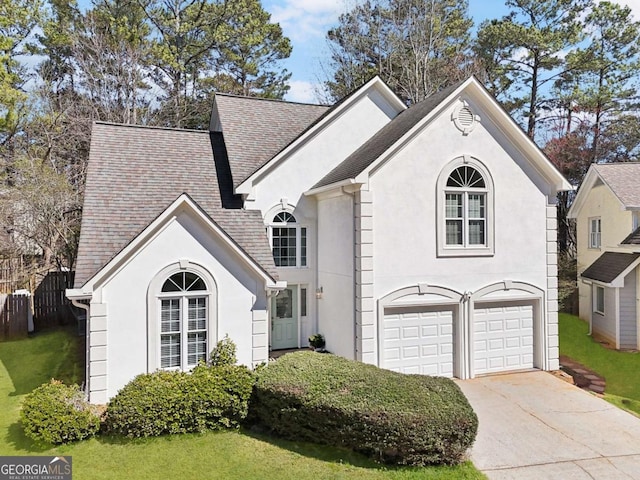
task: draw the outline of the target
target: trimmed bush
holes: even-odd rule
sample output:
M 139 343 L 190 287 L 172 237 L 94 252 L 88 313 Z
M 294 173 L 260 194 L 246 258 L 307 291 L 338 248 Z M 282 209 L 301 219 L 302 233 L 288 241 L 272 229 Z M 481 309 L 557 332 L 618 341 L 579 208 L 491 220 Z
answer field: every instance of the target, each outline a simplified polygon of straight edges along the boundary
M 258 373 L 251 404 L 251 417 L 264 427 L 281 437 L 345 447 L 365 454 L 382 462 L 408 465 L 455 464 L 463 460 L 477 433 L 478 420 L 467 400 L 454 382 L 446 378 L 400 374 L 332 355 L 322 355 L 312 352 L 299 352 L 286 355 L 262 369 Z
M 97 409 L 86 402 L 83 393 L 77 385 L 65 385 L 61 382 L 52 379 L 50 383 L 44 384 L 34 390 L 24 400 L 20 415 L 25 434 L 35 441 L 53 444 L 64 444 L 84 439 L 93 436 L 100 430 L 100 417 Z
M 175 371 L 160 371 L 150 374 L 139 375 L 122 389 L 108 404 L 105 420 L 105 427 L 108 432 L 131 437 L 143 437 L 231 428 L 235 428 L 247 416 L 248 404 L 254 381 L 253 373 L 243 366 L 224 365 L 215 367 L 197 366 L 191 374 Z
M 226 334 L 224 338 L 217 342 L 216 347 L 211 351 L 209 363 L 210 366 L 235 365 L 237 361 L 236 352 L 237 348 L 234 342 Z

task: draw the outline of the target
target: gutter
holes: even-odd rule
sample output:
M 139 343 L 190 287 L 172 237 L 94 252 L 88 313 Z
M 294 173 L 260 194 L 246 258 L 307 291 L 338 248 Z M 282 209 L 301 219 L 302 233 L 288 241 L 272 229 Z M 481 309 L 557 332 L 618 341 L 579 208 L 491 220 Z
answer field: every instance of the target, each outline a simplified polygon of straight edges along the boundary
M 67 297 L 71 301 L 73 305 L 85 311 L 85 382 L 85 399 L 89 401 L 89 398 L 90 358 L 89 354 L 90 350 L 90 329 L 89 325 L 90 315 L 90 305 L 82 302 L 86 300 L 91 300 L 92 294 L 85 293 L 78 289 L 68 289 L 64 292 Z

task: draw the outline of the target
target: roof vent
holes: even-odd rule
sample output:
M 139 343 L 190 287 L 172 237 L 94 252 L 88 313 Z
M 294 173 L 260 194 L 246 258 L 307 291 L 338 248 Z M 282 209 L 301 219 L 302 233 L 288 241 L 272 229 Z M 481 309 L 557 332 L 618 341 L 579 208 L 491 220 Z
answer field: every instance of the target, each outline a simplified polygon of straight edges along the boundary
M 479 120 L 478 116 L 474 114 L 468 102 L 463 100 L 457 106 L 452 114 L 452 119 L 455 125 L 464 135 L 468 135 L 473 129 Z

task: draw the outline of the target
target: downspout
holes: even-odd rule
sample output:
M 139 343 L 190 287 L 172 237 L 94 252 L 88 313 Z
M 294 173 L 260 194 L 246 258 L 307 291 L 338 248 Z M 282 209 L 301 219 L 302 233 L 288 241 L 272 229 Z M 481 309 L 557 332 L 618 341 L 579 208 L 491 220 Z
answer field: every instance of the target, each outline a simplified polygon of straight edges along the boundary
M 356 242 L 356 231 L 357 226 L 355 210 L 356 197 L 356 193 L 350 193 L 346 191 L 344 185 L 341 189 L 342 193 L 352 198 L 352 230 L 353 234 L 352 249 L 353 291 L 353 335 L 354 359 L 358 361 L 357 352 L 358 348 L 357 325 L 356 296 L 357 284 L 356 277 L 357 279 L 356 257 L 357 253 Z
M 89 394 L 89 372 L 90 374 L 89 364 L 90 358 L 89 354 L 90 350 L 90 329 L 89 325 L 90 319 L 90 306 L 86 304 L 75 298 L 70 298 L 73 305 L 84 310 L 86 315 L 85 320 L 85 386 L 86 390 L 85 395 L 88 400 Z

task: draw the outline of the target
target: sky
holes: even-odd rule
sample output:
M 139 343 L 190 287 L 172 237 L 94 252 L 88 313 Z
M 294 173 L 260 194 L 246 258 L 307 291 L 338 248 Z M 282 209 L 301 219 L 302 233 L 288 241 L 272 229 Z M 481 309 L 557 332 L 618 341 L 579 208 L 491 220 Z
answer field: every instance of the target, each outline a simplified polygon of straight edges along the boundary
M 271 14 L 271 20 L 281 25 L 284 35 L 290 38 L 293 48 L 292 56 L 282 63 L 292 75 L 290 82 L 291 89 L 285 98 L 290 101 L 316 103 L 315 86 L 321 83 L 327 76 L 325 72 L 329 55 L 326 39 L 326 32 L 337 23 L 338 17 L 353 0 L 262 0 L 263 8 Z M 476 26 L 486 19 L 499 18 L 509 12 L 503 0 L 469 0 L 469 12 Z M 635 20 L 640 19 L 640 0 L 622 0 L 615 2 L 628 5 L 633 9 Z

